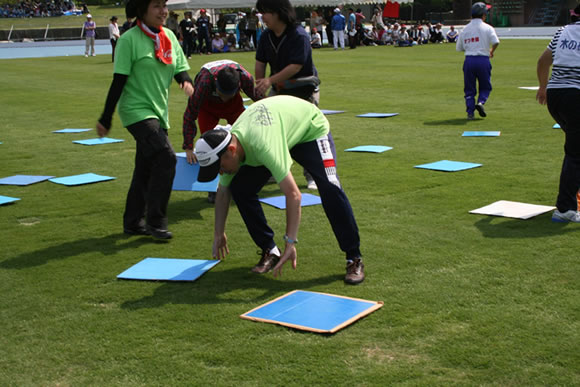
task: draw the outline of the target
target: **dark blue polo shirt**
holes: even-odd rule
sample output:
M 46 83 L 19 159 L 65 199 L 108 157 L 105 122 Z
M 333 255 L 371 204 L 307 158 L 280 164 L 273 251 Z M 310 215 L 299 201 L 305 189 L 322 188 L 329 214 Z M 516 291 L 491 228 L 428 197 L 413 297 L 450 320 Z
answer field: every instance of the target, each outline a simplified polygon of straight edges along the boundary
M 313 63 L 311 46 L 309 36 L 302 26 L 299 25 L 295 27 L 291 26 L 287 27 L 282 35 L 278 37 L 270 30 L 266 30 L 261 34 L 256 55 L 256 60 L 270 65 L 270 75 L 276 74 L 290 64 L 299 64 L 303 66 L 301 70 L 290 79 L 315 75 L 319 75 Z

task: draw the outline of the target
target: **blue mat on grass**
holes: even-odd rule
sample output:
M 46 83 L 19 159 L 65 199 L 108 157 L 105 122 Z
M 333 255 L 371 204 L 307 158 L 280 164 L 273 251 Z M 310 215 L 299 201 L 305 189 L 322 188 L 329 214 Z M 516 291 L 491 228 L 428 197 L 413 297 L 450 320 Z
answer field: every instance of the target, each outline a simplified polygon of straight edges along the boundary
M 397 115 L 400 113 L 367 113 L 363 114 L 357 115 L 357 117 L 368 118 L 381 118 L 392 117 Z
M 113 177 L 105 176 L 92 173 L 85 173 L 87 174 L 74 175 L 65 177 L 48 179 L 51 182 L 68 186 L 74 186 L 87 184 L 94 183 L 116 179 Z
M 148 257 L 123 272 L 116 277 L 119 279 L 149 280 L 156 281 L 194 281 L 200 277 L 220 262 L 219 260 L 204 260 L 182 259 L 160 258 L 152 258 Z
M 499 131 L 464 131 L 462 135 L 462 136 L 467 137 L 493 137 L 500 136 L 501 132 Z
M 5 196 L 0 195 L 0 205 L 12 203 L 16 201 L 20 200 L 20 198 L 16 198 Z
M 45 176 L 23 175 L 15 175 L 0 179 L 0 185 L 12 185 L 25 186 L 43 181 L 47 180 L 55 176 Z
M 113 143 L 117 143 L 122 142 L 125 140 L 105 137 L 101 137 L 103 138 L 98 138 L 82 140 L 76 140 L 72 142 L 74 143 L 84 145 L 92 146 L 93 145 L 99 145 Z
M 275 196 L 277 197 L 262 198 L 258 200 L 261 202 L 270 205 L 279 209 L 286 209 L 286 201 L 285 196 Z M 309 206 L 321 204 L 321 200 L 319 196 L 314 195 L 307 193 L 302 193 L 301 207 Z
M 334 333 L 348 325 L 382 307 L 383 303 L 308 291 L 296 290 L 269 302 L 240 316 L 245 319 L 277 324 L 293 328 L 322 333 Z
M 446 160 L 442 160 L 436 162 L 420 165 L 415 166 L 415 168 L 435 170 L 441 171 L 452 172 L 465 170 L 474 168 L 482 166 L 482 164 L 463 162 L 452 161 Z
M 53 133 L 79 133 L 91 131 L 93 129 L 87 128 L 85 129 L 67 128 L 65 129 L 64 129 L 53 131 Z
M 347 152 L 364 152 L 377 153 L 381 153 L 392 149 L 394 148 L 386 146 L 370 145 L 366 145 L 362 146 L 359 146 L 351 148 L 344 150 Z
M 330 115 L 343 113 L 346 111 L 337 110 L 333 110 L 321 109 L 321 112 L 325 115 Z

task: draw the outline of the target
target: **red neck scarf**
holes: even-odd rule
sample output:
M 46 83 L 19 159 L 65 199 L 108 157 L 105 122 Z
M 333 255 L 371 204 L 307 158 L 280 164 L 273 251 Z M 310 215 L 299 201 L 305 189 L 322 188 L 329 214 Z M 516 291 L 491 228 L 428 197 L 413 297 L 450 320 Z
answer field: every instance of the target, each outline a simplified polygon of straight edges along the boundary
M 148 26 L 144 24 L 139 20 L 137 20 L 137 25 L 147 36 L 153 40 L 155 49 L 155 55 L 158 60 L 165 64 L 172 64 L 172 46 L 170 40 L 165 33 L 162 27 L 160 27 L 160 33 L 153 33 Z

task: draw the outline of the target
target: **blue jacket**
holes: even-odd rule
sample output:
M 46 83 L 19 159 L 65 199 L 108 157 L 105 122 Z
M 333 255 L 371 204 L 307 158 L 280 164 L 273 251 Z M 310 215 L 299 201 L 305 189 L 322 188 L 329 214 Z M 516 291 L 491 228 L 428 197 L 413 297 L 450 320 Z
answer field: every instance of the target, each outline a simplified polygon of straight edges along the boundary
M 345 17 L 341 14 L 335 14 L 332 19 L 331 22 L 331 29 L 334 31 L 340 31 L 345 29 L 345 26 L 346 22 Z

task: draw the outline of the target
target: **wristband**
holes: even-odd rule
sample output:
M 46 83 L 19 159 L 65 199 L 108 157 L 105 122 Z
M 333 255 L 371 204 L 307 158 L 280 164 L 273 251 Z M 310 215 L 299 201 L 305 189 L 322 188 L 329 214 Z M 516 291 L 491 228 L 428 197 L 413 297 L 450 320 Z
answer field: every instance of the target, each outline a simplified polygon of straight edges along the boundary
M 287 236 L 289 235 L 284 235 L 284 237 L 283 238 L 286 243 L 291 244 L 297 244 L 298 242 L 298 240 L 296 239 L 292 239 Z

